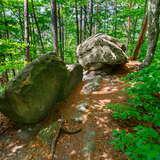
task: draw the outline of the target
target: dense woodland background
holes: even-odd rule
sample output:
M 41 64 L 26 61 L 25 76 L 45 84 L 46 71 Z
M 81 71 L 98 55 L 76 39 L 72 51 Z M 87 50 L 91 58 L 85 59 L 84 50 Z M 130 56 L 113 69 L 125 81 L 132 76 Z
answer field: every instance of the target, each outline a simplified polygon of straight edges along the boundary
M 118 39 L 126 45 L 127 51 L 126 49 L 127 55 L 133 59 L 140 61 L 143 61 L 149 51 L 153 51 L 153 55 L 150 56 L 153 61 L 149 61 L 150 66 L 138 72 L 129 74 L 125 79 L 133 86 L 125 90 L 132 98 L 128 100 L 128 105 L 131 107 L 126 107 L 118 105 L 111 105 L 110 107 L 115 111 L 113 115 L 116 119 L 127 120 L 134 120 L 138 121 L 140 125 L 136 126 L 131 133 L 127 134 L 124 130 L 120 132 L 114 131 L 115 140 L 112 142 L 116 149 L 121 150 L 133 160 L 143 159 L 144 160 L 160 160 L 160 105 L 159 101 L 160 95 L 160 41 L 158 38 L 159 30 L 154 30 L 154 27 L 158 28 L 160 4 L 159 0 L 148 1 L 146 0 L 87 0 L 79 1 L 81 0 L 57 0 L 57 2 L 54 0 L 0 0 L 0 77 L 1 91 L 5 88 L 7 81 L 17 75 L 18 71 L 22 69 L 26 64 L 43 54 L 54 51 L 67 63 L 76 63 L 76 46 L 90 36 L 100 32 L 110 35 Z M 155 26 L 149 30 L 148 23 L 150 23 L 154 15 L 148 16 L 149 12 L 148 8 L 151 8 L 151 2 L 157 4 L 157 11 L 155 19 Z M 153 39 L 155 40 L 151 50 L 148 49 Z M 154 59 L 153 59 L 154 51 L 155 51 Z
M 91 0 L 89 1 L 85 0 L 81 1 L 75 0 L 70 0 L 66 1 L 60 0 L 56 2 L 55 1 L 35 0 L 28 1 L 16 0 L 0 0 L 0 12 L 1 16 L 0 23 L 0 30 L 1 62 L 0 73 L 5 74 L 6 78 L 15 76 L 19 69 L 23 68 L 25 61 L 31 61 L 40 55 L 55 50 L 59 47 L 59 55 L 68 63 L 72 63 L 76 61 L 75 57 L 75 53 L 77 45 L 90 36 L 96 33 L 102 32 L 115 37 L 127 45 L 127 51 L 128 55 L 133 56 L 139 35 L 142 29 L 143 35 L 145 37 L 145 32 L 147 24 L 147 1 L 141 0 L 128 1 L 114 0 L 110 1 L 100 0 Z M 147 46 L 145 38 L 142 48 L 140 56 L 141 59 L 146 52 Z M 136 51 L 135 52 L 139 52 L 139 47 Z M 56 10 L 53 10 L 55 6 Z

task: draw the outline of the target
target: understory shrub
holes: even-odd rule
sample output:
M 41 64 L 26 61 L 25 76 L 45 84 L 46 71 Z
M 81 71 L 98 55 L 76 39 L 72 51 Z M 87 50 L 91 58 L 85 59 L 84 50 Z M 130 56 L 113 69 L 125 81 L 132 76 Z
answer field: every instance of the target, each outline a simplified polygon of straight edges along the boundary
M 138 121 L 140 125 L 134 127 L 130 129 L 130 132 L 123 130 L 118 131 L 116 130 L 113 131 L 113 138 L 111 142 L 116 150 L 121 151 L 127 155 L 129 160 L 160 160 L 160 71 L 160 54 L 157 53 L 160 52 L 160 45 L 159 45 L 156 56 L 154 60 L 150 66 L 140 71 L 131 73 L 123 79 L 129 83 L 129 87 L 125 89 L 129 96 L 128 102 L 125 104 L 111 104 L 106 106 L 113 111 L 113 118 L 118 119 L 125 121 L 129 120 L 134 121 L 134 120 Z

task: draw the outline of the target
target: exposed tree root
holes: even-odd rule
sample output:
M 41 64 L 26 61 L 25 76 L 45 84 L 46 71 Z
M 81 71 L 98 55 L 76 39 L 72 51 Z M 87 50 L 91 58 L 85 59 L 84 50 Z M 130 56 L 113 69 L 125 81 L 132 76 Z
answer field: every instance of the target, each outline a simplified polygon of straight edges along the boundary
M 52 141 L 51 146 L 52 160 L 55 160 L 55 156 L 56 146 L 60 136 L 62 135 L 60 134 L 67 134 L 71 135 L 79 133 L 81 130 L 82 132 L 82 128 L 72 131 L 68 130 L 65 128 L 64 127 L 65 120 L 62 118 L 57 121 L 59 122 L 58 127 L 56 133 L 53 138 Z

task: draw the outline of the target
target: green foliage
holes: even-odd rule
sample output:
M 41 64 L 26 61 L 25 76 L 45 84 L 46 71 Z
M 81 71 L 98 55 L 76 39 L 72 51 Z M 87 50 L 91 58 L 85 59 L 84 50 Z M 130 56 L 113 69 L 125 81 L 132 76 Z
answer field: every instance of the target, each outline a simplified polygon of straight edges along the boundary
M 134 128 L 134 132 L 132 133 L 126 133 L 126 131 L 125 130 L 119 131 L 114 130 L 113 134 L 114 140 L 113 138 L 112 144 L 113 144 L 115 149 L 123 152 L 128 156 L 130 160 L 159 160 L 160 158 L 160 144 L 159 146 L 160 140 L 160 136 L 154 129 L 145 127 L 143 126 L 137 126 L 135 127 Z
M 119 119 L 126 120 L 131 118 L 135 118 L 139 120 L 141 120 L 141 116 L 137 109 L 131 106 L 119 104 L 109 104 L 105 107 L 110 109 L 113 110 L 113 116 L 115 119 Z
M 129 74 L 128 76 L 124 78 L 130 85 L 126 90 L 129 96 L 127 107 L 122 106 L 124 105 L 115 104 L 111 105 L 111 109 L 115 111 L 112 116 L 123 119 L 134 118 L 138 120 L 140 120 L 153 123 L 153 125 L 158 126 L 160 126 L 160 99 L 154 95 L 159 94 L 160 90 L 160 75 L 158 71 L 159 69 L 160 71 L 160 60 L 159 62 L 160 55 L 156 54 L 154 61 L 151 65 L 151 66 L 140 71 Z M 158 43 L 157 53 L 158 53 L 160 49 L 160 45 Z
M 138 109 L 138 110 L 141 114 L 142 118 L 142 120 L 149 122 L 151 122 L 156 126 L 160 126 L 160 99 L 155 96 L 156 93 L 157 95 L 160 91 L 160 75 L 158 71 L 160 68 L 159 55 L 157 54 L 155 58 L 154 63 L 149 67 L 142 70 L 141 71 L 129 74 L 125 79 L 128 80 L 131 86 L 132 87 L 127 88 L 127 92 L 131 98 L 128 101 L 129 105 L 130 105 Z M 160 47 L 158 47 L 157 51 L 159 52 Z
M 56 122 L 54 122 L 45 128 L 43 128 L 39 131 L 38 136 L 42 141 L 44 144 L 49 144 L 50 146 L 53 138 L 53 136 L 56 132 L 58 126 Z
M 18 0 L 18 4 L 16 0 L 0 0 L 0 10 L 1 14 L 0 25 L 0 61 L 1 65 L 0 70 L 0 76 L 3 72 L 7 71 L 10 79 L 14 77 L 11 73 L 14 69 L 16 73 L 24 67 L 25 61 L 24 29 L 24 15 L 23 10 L 24 4 L 22 0 Z M 127 20 L 129 15 L 131 19 L 131 39 L 132 39 L 129 43 L 129 54 L 133 48 L 133 44 L 135 44 L 137 36 L 140 32 L 144 9 L 144 0 L 138 1 L 139 0 L 134 0 L 134 2 L 131 9 L 129 9 L 129 5 L 132 1 L 124 1 L 126 2 L 120 0 L 116 1 L 104 1 L 96 0 L 93 4 L 93 9 L 94 11 L 92 17 L 93 34 L 100 32 L 106 33 L 110 35 L 114 36 L 120 39 L 121 41 L 126 42 L 127 34 L 128 34 L 127 27 Z M 30 0 L 29 2 L 29 18 L 30 26 L 29 24 L 30 40 L 30 52 L 32 60 L 42 54 L 49 52 L 53 50 L 52 33 L 51 26 L 51 10 L 50 1 L 40 0 L 33 0 L 35 13 L 37 18 L 38 23 L 41 34 L 44 47 L 44 50 L 42 50 L 36 25 L 35 21 L 33 17 L 33 10 L 32 5 Z M 64 51 L 64 56 L 65 62 L 70 63 L 76 62 L 76 55 L 75 57 L 77 32 L 75 16 L 75 1 L 73 0 L 63 1 L 65 0 L 58 0 L 56 5 L 60 5 L 60 15 L 63 20 L 65 38 Z M 86 30 L 82 30 L 83 40 L 89 37 L 90 15 L 90 1 L 84 0 L 83 1 L 77 0 L 77 6 L 79 19 L 80 17 L 82 7 L 82 14 L 87 16 Z M 84 9 L 85 7 L 87 7 L 85 12 Z M 136 26 L 134 23 L 136 20 Z M 94 32 L 94 28 L 96 29 Z
M 124 91 L 128 93 L 129 97 L 128 103 L 124 105 L 118 104 L 111 104 L 106 106 L 112 110 L 113 110 L 113 117 L 116 119 L 128 120 L 129 119 L 133 121 L 136 119 L 144 126 L 138 126 L 133 128 L 133 132 L 127 134 L 125 130 L 119 131 L 113 131 L 113 137 L 112 144 L 114 145 L 115 149 L 119 150 L 123 152 L 127 155 L 129 159 L 134 160 L 160 160 L 160 135 L 154 128 L 160 127 L 160 98 L 156 97 L 156 94 L 160 94 L 160 75 L 158 71 L 160 70 L 160 55 L 158 54 L 160 50 L 160 43 L 158 43 L 157 52 L 153 63 L 149 67 L 144 69 L 137 72 L 132 73 L 122 79 L 129 83 L 129 87 Z M 141 58 L 145 57 L 144 56 L 144 50 L 146 50 L 146 43 L 142 46 L 142 50 Z M 145 127 L 146 124 L 151 124 L 149 125 L 154 127 L 152 128 Z
M 24 49 L 24 44 L 23 44 L 16 42 L 6 39 L 1 39 L 0 42 L 0 51 L 1 49 L 0 58 L 1 56 L 0 65 L 0 74 L 1 74 L 6 70 L 17 69 L 21 69 L 24 65 L 24 55 L 22 50 Z
M 156 56 L 151 66 L 139 72 L 129 74 L 125 79 L 131 85 L 126 90 L 130 97 L 127 104 L 122 105 L 118 104 L 111 104 L 106 107 L 113 110 L 113 117 L 116 119 L 128 120 L 128 119 L 141 121 L 141 123 L 145 122 L 149 122 L 155 127 L 160 127 L 160 100 L 154 95 L 160 92 L 160 76 L 159 72 L 160 68 L 160 44 L 159 42 Z M 92 24 L 93 30 L 93 34 L 100 32 L 106 33 L 119 39 L 126 44 L 127 41 L 128 55 L 132 55 L 138 36 L 140 32 L 145 10 L 145 0 L 117 0 L 105 1 L 95 0 L 93 6 Z M 0 76 L 7 71 L 9 79 L 13 78 L 13 71 L 16 73 L 24 67 L 25 63 L 24 27 L 23 4 L 23 0 L 0 0 L 0 11 L 1 15 L 0 22 Z M 124 131 L 119 132 L 117 131 L 114 132 L 114 139 L 112 143 L 115 147 L 115 148 L 124 152 L 128 155 L 129 159 L 136 160 L 160 160 L 159 134 L 154 129 L 141 126 L 134 127 L 134 133 L 127 133 Z M 50 25 L 51 21 L 51 12 L 50 1 L 42 0 L 34 0 L 35 11 L 41 33 L 44 46 L 44 52 L 42 49 L 39 39 L 35 22 L 32 18 L 33 12 L 32 6 L 29 0 L 30 42 L 30 52 L 32 60 L 42 54 L 49 52 L 53 50 L 52 33 Z M 76 35 L 75 4 L 75 0 L 57 0 L 57 4 L 61 5 L 61 10 L 60 14 L 63 19 L 65 37 L 64 52 L 64 58 L 66 63 L 72 63 L 76 62 L 76 58 L 75 54 L 76 48 Z M 89 37 L 90 15 L 90 7 L 88 7 L 85 14 L 83 10 L 83 14 L 87 16 L 86 30 L 81 32 L 84 36 L 84 39 Z M 45 129 L 40 133 L 43 140 L 48 141 L 51 137 L 51 133 L 55 126 L 51 126 Z M 78 17 L 80 17 L 81 8 L 85 8 L 85 6 L 90 6 L 89 1 L 85 0 L 77 0 Z M 147 41 L 145 41 L 142 47 L 139 59 L 143 60 L 146 54 L 147 46 Z M 0 93 L 5 89 L 5 85 L 0 86 Z M 130 30 L 128 20 L 130 16 Z M 132 7 L 130 8 L 130 3 Z

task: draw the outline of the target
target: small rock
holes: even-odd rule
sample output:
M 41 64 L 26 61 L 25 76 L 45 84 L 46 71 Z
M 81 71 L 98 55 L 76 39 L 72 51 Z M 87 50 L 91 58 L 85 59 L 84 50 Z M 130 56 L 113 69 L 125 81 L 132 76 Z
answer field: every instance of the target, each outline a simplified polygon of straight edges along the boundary
M 73 121 L 80 123 L 82 123 L 83 119 L 82 117 L 76 117 L 72 119 L 75 120 Z
M 85 112 L 86 112 L 86 108 L 84 106 L 80 106 L 82 107 L 78 108 L 78 111 Z
M 69 157 L 67 155 L 63 155 L 63 156 L 62 160 L 69 160 Z
M 91 92 L 95 91 L 99 88 L 100 84 L 101 80 L 102 82 L 102 78 L 99 74 L 97 77 L 96 75 L 93 79 L 89 80 L 89 82 L 84 85 L 82 89 L 82 93 L 87 94 L 91 93 Z
M 89 71 L 91 72 L 85 71 L 83 73 L 83 80 L 90 80 L 94 78 L 95 76 L 95 71 Z
M 19 133 L 22 132 L 21 128 L 20 130 L 19 128 L 17 132 Z
M 86 112 L 88 108 L 88 103 L 86 102 L 82 103 L 81 103 L 77 106 L 78 110 L 78 111 L 82 112 Z

